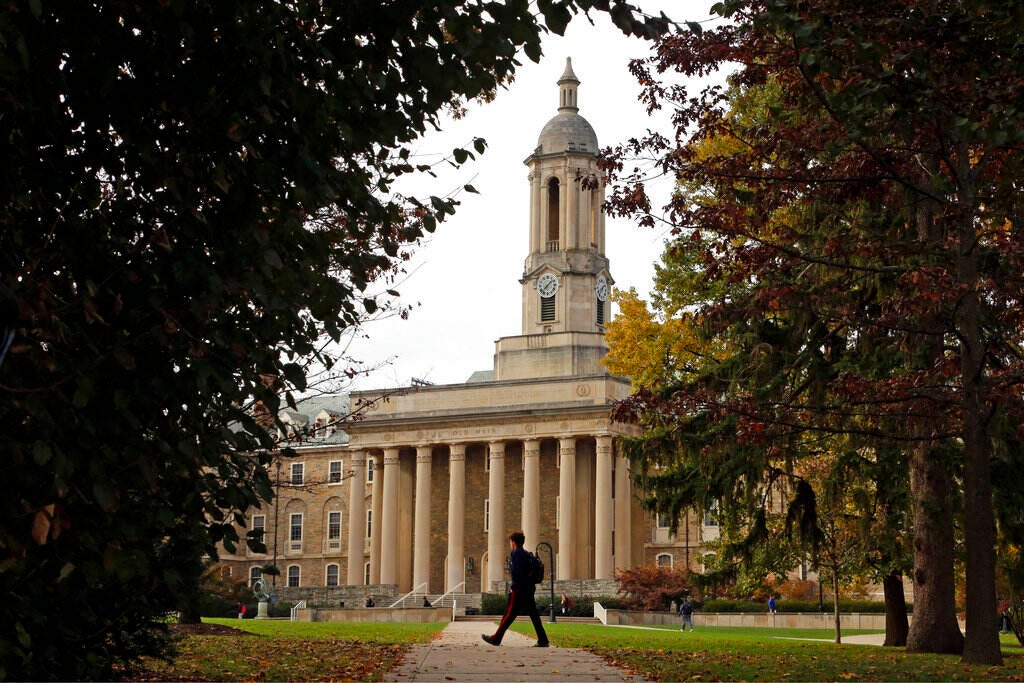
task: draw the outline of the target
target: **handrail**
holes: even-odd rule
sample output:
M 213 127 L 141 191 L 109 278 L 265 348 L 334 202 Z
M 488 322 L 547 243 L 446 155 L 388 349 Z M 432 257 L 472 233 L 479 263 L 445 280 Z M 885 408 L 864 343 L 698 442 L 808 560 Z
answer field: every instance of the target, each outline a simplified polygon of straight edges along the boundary
M 290 621 L 297 621 L 297 610 L 306 608 L 307 604 L 306 600 L 301 600 L 291 607 L 290 614 Z
M 389 606 L 391 608 L 397 607 L 399 603 L 403 603 L 409 597 L 419 592 L 420 588 L 427 588 L 428 584 L 425 582 L 415 587 L 410 591 L 401 597 Z
M 436 605 L 440 602 L 443 603 L 443 601 L 447 596 L 455 594 L 457 588 L 466 586 L 464 581 L 459 583 L 453 588 L 431 602 L 431 605 Z

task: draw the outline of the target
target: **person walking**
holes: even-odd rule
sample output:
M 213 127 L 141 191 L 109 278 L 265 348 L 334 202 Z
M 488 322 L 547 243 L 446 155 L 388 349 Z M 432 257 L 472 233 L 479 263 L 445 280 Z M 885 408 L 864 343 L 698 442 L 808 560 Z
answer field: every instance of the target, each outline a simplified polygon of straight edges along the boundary
M 522 531 L 516 531 L 509 535 L 509 543 L 511 551 L 511 588 L 506 611 L 495 633 L 491 635 L 482 634 L 481 638 L 490 645 L 499 646 L 505 633 L 517 616 L 524 614 L 529 615 L 537 636 L 537 642 L 533 647 L 549 647 L 548 637 L 541 622 L 535 599 L 535 586 L 532 575 L 529 553 L 522 548 L 526 538 Z
M 768 601 L 768 609 L 771 614 L 776 614 L 776 605 L 775 598 L 773 594 L 771 594 Z
M 561 599 L 560 606 L 562 615 L 568 615 L 569 611 L 572 606 L 572 602 L 565 593 L 561 593 Z
M 688 625 L 690 632 L 694 631 L 693 622 L 692 623 L 693 606 L 689 597 L 686 597 L 682 603 L 678 606 L 678 613 L 682 619 L 680 630 L 685 631 Z

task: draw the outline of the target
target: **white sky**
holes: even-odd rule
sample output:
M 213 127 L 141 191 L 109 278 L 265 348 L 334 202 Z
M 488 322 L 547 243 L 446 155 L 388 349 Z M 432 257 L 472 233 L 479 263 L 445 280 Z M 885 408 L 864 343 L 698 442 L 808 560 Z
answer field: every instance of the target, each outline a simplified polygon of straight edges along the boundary
M 591 123 L 603 148 L 642 134 L 650 127 L 668 130 L 649 118 L 638 99 L 639 87 L 626 68 L 631 58 L 648 56 L 649 43 L 622 35 L 604 14 L 594 15 L 594 27 L 581 15 L 572 20 L 564 36 L 548 35 L 543 42 L 544 55 L 538 65 L 523 56 L 513 84 L 488 104 L 472 104 L 465 119 L 447 122 L 443 131 L 426 136 L 417 147 L 418 162 L 429 163 L 448 154 L 455 145 L 469 148 L 474 135 L 487 139 L 487 152 L 458 171 L 443 174 L 436 180 L 424 177 L 400 190 L 407 194 L 443 196 L 469 182 L 480 194 L 460 193 L 457 211 L 418 247 L 412 261 L 406 264 L 410 276 L 398 286 L 403 304 L 416 305 L 407 320 L 392 318 L 369 323 L 364 330 L 367 338 L 356 342 L 349 352 L 369 365 L 392 359 L 391 363 L 356 383 L 360 389 L 406 386 L 414 376 L 438 384 L 463 383 L 473 371 L 492 368 L 495 340 L 521 334 L 521 286 L 519 282 L 528 248 L 528 169 L 523 163 L 535 147 L 543 125 L 558 112 L 558 79 L 569 56 L 579 80 L 579 113 Z M 616 289 L 634 287 L 644 296 L 650 291 L 654 262 L 659 259 L 666 234 L 662 229 L 642 229 L 628 221 L 607 219 L 606 252 Z M 651 13 L 662 10 L 676 21 L 706 21 L 712 0 L 641 0 L 635 3 Z

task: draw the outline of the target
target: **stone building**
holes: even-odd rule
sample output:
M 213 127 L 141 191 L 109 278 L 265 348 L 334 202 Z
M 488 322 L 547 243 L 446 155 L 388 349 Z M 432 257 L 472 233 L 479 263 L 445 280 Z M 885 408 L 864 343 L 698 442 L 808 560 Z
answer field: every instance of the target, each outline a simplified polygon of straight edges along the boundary
M 278 470 L 279 496 L 272 508 L 250 514 L 250 529 L 264 530 L 269 553 L 258 555 L 244 549 L 221 557 L 234 576 L 252 578 L 270 562 L 280 568 L 279 586 L 373 586 L 376 593 L 483 593 L 504 582 L 508 533 L 522 528 L 530 549 L 547 542 L 553 551 L 556 580 L 609 580 L 617 568 L 656 563 L 701 569 L 701 542 L 718 533 L 712 516 L 689 514 L 675 537 L 668 535 L 668 520 L 653 518 L 641 509 L 631 491 L 627 462 L 618 452 L 616 440 L 632 428 L 609 420 L 610 405 L 629 394 L 629 380 L 610 375 L 599 363 L 607 351 L 604 335 L 613 278 L 605 250 L 604 189 L 596 158 L 599 143 L 591 125 L 577 111 L 578 80 L 569 61 L 558 83 L 558 111 L 541 130 L 536 146 L 525 161 L 530 185 L 529 249 L 522 274 L 522 333 L 497 340 L 492 369 L 474 373 L 464 384 L 354 392 L 347 398 L 317 397 L 280 416 L 288 428 L 305 439 Z M 344 421 L 349 410 L 361 413 L 358 420 Z M 333 426 L 344 420 L 343 432 Z

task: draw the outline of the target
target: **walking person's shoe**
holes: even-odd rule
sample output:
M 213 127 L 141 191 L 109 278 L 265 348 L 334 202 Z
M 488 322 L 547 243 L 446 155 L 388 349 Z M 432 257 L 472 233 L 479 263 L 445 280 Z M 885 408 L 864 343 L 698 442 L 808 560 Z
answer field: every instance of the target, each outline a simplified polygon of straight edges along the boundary
M 548 641 L 544 641 L 546 642 L 538 642 L 533 645 L 533 647 L 543 648 L 547 648 L 550 646 Z
M 490 645 L 495 646 L 500 646 L 500 642 L 495 640 L 492 636 L 485 634 L 481 634 L 482 640 Z

